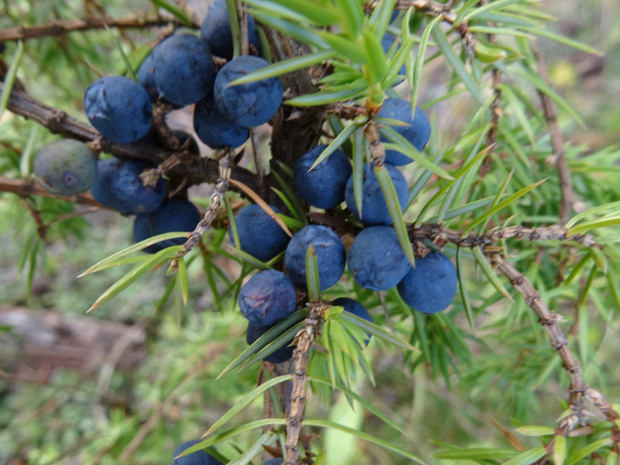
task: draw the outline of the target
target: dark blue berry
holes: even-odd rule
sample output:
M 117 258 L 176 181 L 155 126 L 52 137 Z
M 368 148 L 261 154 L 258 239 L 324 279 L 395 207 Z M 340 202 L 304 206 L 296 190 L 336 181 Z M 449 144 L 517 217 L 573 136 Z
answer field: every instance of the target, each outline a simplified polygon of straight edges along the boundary
M 277 255 L 285 250 L 290 239 L 289 237 L 271 217 L 258 205 L 254 204 L 242 208 L 235 216 L 235 222 L 240 243 L 240 248 L 245 252 L 264 262 L 269 261 Z M 229 236 L 234 247 L 234 241 L 232 230 L 229 230 Z M 272 206 L 270 207 L 277 213 L 281 213 L 278 209 Z
M 138 83 L 122 76 L 108 76 L 95 81 L 86 91 L 84 101 L 84 107 L 86 115 L 93 126 L 105 137 L 119 143 L 130 143 L 138 140 L 146 134 L 152 125 L 152 107 L 146 90 Z
M 247 127 L 258 126 L 267 122 L 274 116 L 282 101 L 282 94 L 283 90 L 281 82 L 278 76 L 240 85 L 228 86 L 234 81 L 252 72 L 267 66 L 268 62 L 261 58 L 252 56 L 239 56 L 230 61 L 219 71 L 215 80 L 214 91 L 215 99 L 220 111 L 226 115 L 237 125 Z
M 236 124 L 227 116 L 222 113 L 217 106 L 212 94 L 197 103 L 194 110 L 193 125 L 197 135 L 203 143 L 214 149 L 221 149 L 227 147 L 237 147 L 243 144 L 249 138 L 249 129 Z
M 353 176 L 347 181 L 345 192 L 345 199 L 348 208 L 356 218 L 366 225 L 376 225 L 381 224 L 388 225 L 392 224 L 392 219 L 386 204 L 382 189 L 376 176 L 372 164 L 365 164 L 363 174 L 362 215 L 359 214 L 355 200 L 353 186 Z M 385 166 L 391 178 L 395 188 L 402 211 L 406 208 L 408 197 L 408 189 L 407 182 L 404 176 L 398 169 L 391 165 L 386 163 Z
M 296 307 L 296 291 L 292 282 L 284 273 L 273 270 L 265 270 L 254 275 L 241 289 L 238 300 L 239 306 L 243 315 L 252 323 L 261 326 L 270 326 L 286 318 L 293 313 Z
M 364 288 L 378 291 L 391 289 L 400 282 L 412 266 L 402 250 L 395 228 L 388 226 L 372 226 L 364 229 L 356 237 L 348 252 L 347 258 L 349 270 L 356 281 Z
M 319 288 L 324 290 L 334 285 L 343 274 L 345 266 L 345 249 L 338 235 L 328 227 L 317 225 L 309 225 L 298 231 L 291 240 L 286 250 L 285 257 L 285 263 L 287 272 L 292 281 L 299 286 L 305 288 L 307 284 L 306 269 L 306 255 L 309 244 L 315 248 L 319 274 Z
M 415 260 L 415 268 L 411 268 L 398 285 L 397 289 L 404 301 L 413 309 L 426 314 L 430 314 L 445 310 L 453 301 L 457 288 L 457 272 L 451 261 L 443 254 L 439 252 L 433 252 Z
M 227 6 L 225 0 L 214 0 L 211 4 L 201 26 L 200 35 L 201 39 L 207 42 L 213 54 L 219 57 L 229 60 L 233 58 L 233 42 Z M 246 14 L 247 20 L 248 35 L 249 43 L 253 45 L 257 52 L 260 53 L 260 43 L 253 18 Z
M 212 59 L 210 50 L 206 43 L 194 35 L 178 34 L 169 37 L 154 48 L 152 61 L 154 72 L 154 79 L 160 96 L 171 103 L 181 106 L 192 104 L 197 102 L 212 92 L 215 75 L 215 69 Z
M 401 121 L 408 124 L 401 126 L 394 126 L 392 129 L 409 141 L 419 152 L 422 152 L 430 138 L 431 130 L 430 122 L 420 108 L 416 107 L 413 117 L 410 102 L 399 99 L 386 99 L 383 103 L 382 107 L 377 116 Z M 405 165 L 414 161 L 396 150 L 386 150 L 386 162 L 398 166 Z M 381 135 L 381 142 L 390 142 L 385 136 Z
M 326 209 L 336 207 L 345 200 L 345 186 L 352 173 L 351 166 L 346 156 L 341 150 L 337 150 L 310 172 L 309 169 L 327 146 L 319 145 L 308 152 L 299 159 L 294 168 L 294 181 L 300 196 L 305 202 L 313 206 Z
M 143 161 L 127 161 L 118 168 L 111 177 L 112 189 L 119 203 L 119 211 L 123 214 L 133 214 L 140 215 L 150 213 L 156 210 L 161 204 L 164 199 L 166 192 L 166 182 L 160 177 L 155 186 L 145 186 L 140 176 L 144 170 L 153 168 L 153 166 Z

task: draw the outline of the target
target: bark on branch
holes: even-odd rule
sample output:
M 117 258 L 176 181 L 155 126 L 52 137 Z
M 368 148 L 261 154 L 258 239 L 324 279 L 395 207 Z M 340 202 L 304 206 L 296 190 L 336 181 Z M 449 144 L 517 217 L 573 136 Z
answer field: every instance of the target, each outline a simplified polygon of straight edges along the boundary
M 309 360 L 309 350 L 313 341 L 320 337 L 323 323 L 323 315 L 330 305 L 318 301 L 308 304 L 310 310 L 305 322 L 305 327 L 296 335 L 297 346 L 293 353 L 294 367 L 293 372 L 292 391 L 290 395 L 290 409 L 287 414 L 286 435 L 286 459 L 283 465 L 299 465 L 299 444 L 300 431 L 304 415 L 306 396 L 307 369 Z
M 620 417 L 600 392 L 587 385 L 583 379 L 582 372 L 578 362 L 568 347 L 568 342 L 558 324 L 558 315 L 549 308 L 545 302 L 541 299 L 540 294 L 532 285 L 529 280 L 498 253 L 494 251 L 490 252 L 484 251 L 487 258 L 494 267 L 509 280 L 512 285 L 524 298 L 526 303 L 537 315 L 540 323 L 549 335 L 552 346 L 559 356 L 570 378 L 569 395 L 569 408 L 572 413 L 561 419 L 557 430 L 564 434 L 569 432 L 577 426 L 585 424 L 584 410 L 584 399 L 588 400 L 605 415 L 606 419 L 611 422 L 612 450 L 616 453 L 620 453 L 620 429 L 616 422 Z M 553 444 L 551 444 L 547 451 L 552 450 Z
M 26 27 L 21 26 L 0 30 L 0 42 L 14 41 L 19 40 L 25 41 L 50 36 L 58 36 L 63 35 L 69 32 L 102 29 L 106 27 L 115 28 L 143 28 L 172 25 L 177 27 L 186 25 L 175 19 L 159 17 L 161 16 L 147 15 L 149 16 L 134 16 L 123 18 L 114 18 L 106 16 L 98 17 L 91 17 L 72 19 L 54 21 L 43 25 Z
M 95 200 L 89 192 L 75 196 L 65 197 L 59 197 L 47 191 L 37 184 L 29 180 L 15 179 L 10 179 L 0 175 L 0 192 L 8 192 L 16 194 L 22 197 L 35 196 L 39 196 L 53 198 L 57 198 L 78 204 L 107 208 L 105 207 Z
M 219 177 L 219 168 L 217 160 L 195 156 L 187 157 L 177 152 L 167 150 L 142 143 L 120 144 L 102 137 L 99 132 L 89 125 L 56 108 L 46 105 L 24 92 L 13 90 L 10 95 L 7 108 L 13 113 L 35 121 L 48 129 L 50 132 L 85 142 L 95 142 L 105 152 L 125 160 L 142 160 L 159 165 L 175 154 L 179 156 L 185 162 L 177 165 L 167 172 L 169 177 L 186 180 L 188 185 L 217 182 Z M 253 173 L 243 168 L 235 167 L 232 172 L 231 178 L 238 180 L 256 190 L 256 178 Z M 267 185 L 276 185 L 273 179 L 268 175 L 266 179 Z M 4 88 L 4 84 L 0 82 L 0 94 Z
M 565 155 L 563 139 L 561 134 L 557 120 L 557 111 L 552 99 L 546 93 L 539 91 L 545 117 L 551 138 L 553 153 L 549 160 L 550 164 L 555 165 L 560 179 L 560 184 L 562 197 L 560 207 L 559 215 L 561 224 L 566 224 L 570 217 L 570 213 L 574 202 L 574 196 L 571 178 Z M 536 60 L 538 72 L 543 81 L 549 84 L 549 78 L 544 60 L 538 48 L 532 47 Z
M 590 234 L 576 234 L 571 236 L 565 227 L 558 225 L 553 225 L 544 227 L 526 228 L 522 226 L 514 226 L 495 230 L 483 235 L 477 235 L 473 233 L 463 236 L 461 231 L 450 229 L 440 224 L 428 223 L 416 228 L 413 224 L 409 226 L 409 236 L 411 240 L 420 240 L 429 239 L 440 246 L 447 242 L 462 247 L 472 248 L 477 247 L 484 247 L 492 245 L 503 239 L 514 238 L 531 241 L 548 240 L 568 240 L 576 242 L 586 247 L 595 247 L 602 248 Z

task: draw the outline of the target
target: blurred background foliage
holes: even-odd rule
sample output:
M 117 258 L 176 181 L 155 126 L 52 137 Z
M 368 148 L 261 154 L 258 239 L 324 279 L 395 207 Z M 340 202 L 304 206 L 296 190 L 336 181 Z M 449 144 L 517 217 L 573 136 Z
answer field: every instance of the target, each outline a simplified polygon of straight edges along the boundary
M 168 304 L 158 305 L 168 280 L 160 268 L 87 316 L 83 313 L 124 271 L 114 268 L 96 277 L 74 278 L 94 263 L 131 244 L 132 220 L 111 212 L 40 198 L 33 199 L 46 221 L 76 211 L 80 214 L 53 224 L 44 244 L 37 238 L 35 221 L 26 212 L 24 200 L 9 193 L 0 195 L 0 357 L 0 464 L 168 464 L 177 444 L 200 435 L 257 383 L 258 365 L 214 379 L 244 348 L 245 321 L 234 307 L 234 294 L 216 299 L 218 284 L 206 284 L 202 267 L 196 260 L 189 268 L 190 304 L 180 320 Z M 397 332 L 408 334 L 419 352 L 405 354 L 374 339 L 366 353 L 374 368 L 375 386 L 361 375 L 354 389 L 398 423 L 402 436 L 358 406 L 352 411 L 344 396 L 334 396 L 332 407 L 313 397 L 307 404 L 309 418 L 327 418 L 385 439 L 431 463 L 444 463 L 434 455 L 451 444 L 465 448 L 484 447 L 511 449 L 519 441 L 527 448 L 540 444 L 538 439 L 517 434 L 514 428 L 526 424 L 551 426 L 564 409 L 568 379 L 534 315 L 516 294 L 514 305 L 499 296 L 470 259 L 465 266 L 468 290 L 475 309 L 475 325 L 471 329 L 459 298 L 449 313 L 426 318 L 410 316 L 395 291 L 381 297 L 345 282 L 327 296 L 356 295 L 371 311 L 377 325 L 394 326 Z M 616 24 L 620 6 L 615 0 L 540 2 L 542 10 L 557 18 L 547 28 L 601 50 L 602 58 L 542 38 L 536 40 L 548 65 L 552 85 L 583 120 L 583 127 L 568 117 L 560 120 L 577 194 L 584 208 L 619 200 L 618 157 L 620 74 L 620 29 Z M 556 286 L 559 263 L 567 251 L 554 244 L 510 243 L 511 259 L 563 316 L 562 325 L 583 368 L 585 379 L 612 399 L 620 398 L 618 310 L 610 296 L 608 280 L 591 259 L 573 287 Z M 114 38 L 118 37 L 131 62 L 137 65 L 158 39 L 159 29 L 147 30 L 99 30 L 27 41 L 17 76 L 35 98 L 86 121 L 81 108 L 84 89 L 97 77 L 87 63 L 109 75 L 127 71 Z M 15 318 L 25 322 L 32 313 L 58 318 L 53 327 L 62 342 L 62 328 L 94 328 L 110 322 L 110 335 L 72 367 L 63 366 L 63 351 L 23 359 L 24 344 L 9 333 Z M 115 17 L 154 12 L 153 2 L 109 0 L 4 0 L 0 8 L 0 28 L 41 24 L 58 19 L 104 14 Z M 19 177 L 21 160 L 57 136 L 6 111 L 0 125 L 0 172 L 7 177 Z M 476 109 L 468 95 L 461 94 L 425 108 L 435 124 L 430 153 L 455 145 Z M 328 429 L 319 431 L 329 464 L 405 464 L 408 460 L 387 453 L 383 449 Z M 534 224 L 556 221 L 559 202 L 557 180 L 544 184 L 518 207 L 520 220 Z M 425 66 L 418 103 L 429 103 L 447 93 L 450 71 L 440 59 Z M 527 150 L 532 171 L 514 173 L 538 181 L 545 171 L 546 151 Z M 217 449 L 230 458 L 252 445 L 258 436 L 249 432 Z M 261 403 L 255 402 L 234 421 L 239 424 L 262 417 Z M 175 111 L 173 125 L 191 130 L 191 114 Z M 239 276 L 237 263 L 215 261 L 224 274 Z M 190 194 L 206 205 L 210 189 L 198 186 Z M 499 186 L 509 173 L 498 170 L 485 182 Z M 206 2 L 188 2 L 200 19 L 206 10 Z M 1 57 L 10 64 L 16 45 L 9 42 Z M 515 124 L 515 115 L 508 107 L 506 124 Z M 592 282 L 587 300 L 578 292 Z M 20 327 L 25 331 L 39 331 L 35 323 Z M 599 239 L 616 242 L 612 233 Z M 542 123 L 531 118 L 541 132 Z

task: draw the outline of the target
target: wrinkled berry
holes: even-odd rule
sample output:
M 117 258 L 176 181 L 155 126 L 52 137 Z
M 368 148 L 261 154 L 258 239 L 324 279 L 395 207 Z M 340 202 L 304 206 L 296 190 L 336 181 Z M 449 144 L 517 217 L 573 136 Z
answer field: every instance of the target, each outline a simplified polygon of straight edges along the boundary
M 394 228 L 390 226 L 372 226 L 364 229 L 356 237 L 348 252 L 347 258 L 349 270 L 356 281 L 364 288 L 378 291 L 391 289 L 400 282 L 412 266 L 402 250 L 397 234 Z
M 86 91 L 84 101 L 84 107 L 86 115 L 93 126 L 105 137 L 119 143 L 130 143 L 138 140 L 146 134 L 152 125 L 152 107 L 146 90 L 138 83 L 122 76 L 108 76 L 95 81 Z
M 243 144 L 249 138 L 249 129 L 236 124 L 227 116 L 222 113 L 217 106 L 212 94 L 197 103 L 194 110 L 193 123 L 196 133 L 202 142 L 214 149 L 221 149 L 227 147 L 237 147 Z
M 282 101 L 282 94 L 283 90 L 281 82 L 278 76 L 240 85 L 229 86 L 233 81 L 268 65 L 267 61 L 261 58 L 252 56 L 240 56 L 231 60 L 219 71 L 215 80 L 214 91 L 215 99 L 220 111 L 226 115 L 237 125 L 247 127 L 258 126 L 267 122 L 274 116 Z
M 324 290 L 334 285 L 343 274 L 345 266 L 345 249 L 338 235 L 328 227 L 317 225 L 309 225 L 298 231 L 291 240 L 286 250 L 285 257 L 285 263 L 287 272 L 292 281 L 299 286 L 305 288 L 307 284 L 306 271 L 306 253 L 310 244 L 315 248 L 319 274 L 319 289 Z
M 153 168 L 153 166 L 143 161 L 127 161 L 118 168 L 113 175 L 111 180 L 113 192 L 119 202 L 120 212 L 124 214 L 134 214 L 138 215 L 150 213 L 154 211 L 161 205 L 166 193 L 166 183 L 160 176 L 155 186 L 145 186 L 140 176 L 143 171 Z
M 258 273 L 242 286 L 239 295 L 238 302 L 242 313 L 250 322 L 259 326 L 270 326 L 288 317 L 296 308 L 296 291 L 292 282 L 284 273 L 273 270 L 266 270 Z
M 258 205 L 254 204 L 242 208 L 235 216 L 235 222 L 240 243 L 240 248 L 245 252 L 264 262 L 269 261 L 277 255 L 285 250 L 290 239 L 289 237 L 271 217 Z M 229 229 L 229 236 L 234 247 L 234 241 L 232 230 Z M 277 213 L 281 213 L 278 209 L 272 206 L 270 207 Z
M 318 145 L 300 158 L 294 167 L 294 181 L 300 196 L 305 202 L 313 206 L 326 209 L 336 207 L 345 200 L 345 186 L 352 173 L 351 166 L 344 152 L 337 150 L 312 170 L 308 171 L 327 145 Z
M 215 69 L 212 59 L 210 50 L 206 43 L 194 35 L 178 34 L 169 37 L 154 48 L 152 61 L 154 73 L 154 79 L 160 96 L 171 103 L 181 106 L 188 105 L 197 102 L 212 92 L 215 75 Z
M 103 159 L 97 161 L 97 175 L 95 181 L 90 189 L 91 193 L 96 200 L 105 206 L 116 210 L 122 213 L 123 208 L 114 191 L 112 188 L 112 178 L 122 163 L 121 161 L 115 158 Z

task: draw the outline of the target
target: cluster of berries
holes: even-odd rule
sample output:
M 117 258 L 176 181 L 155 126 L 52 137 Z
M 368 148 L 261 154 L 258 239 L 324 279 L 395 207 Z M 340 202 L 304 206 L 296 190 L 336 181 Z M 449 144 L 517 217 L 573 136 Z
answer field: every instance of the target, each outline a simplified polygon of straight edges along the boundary
M 297 288 L 306 289 L 306 252 L 311 244 L 316 252 L 320 290 L 326 290 L 338 282 L 346 267 L 361 287 L 377 291 L 397 288 L 404 301 L 414 309 L 426 313 L 435 313 L 448 307 L 456 292 L 456 272 L 449 259 L 437 251 L 417 259 L 414 269 L 403 252 L 372 162 L 364 165 L 361 212 L 355 200 L 351 163 L 343 151 L 337 150 L 314 167 L 325 146 L 319 145 L 300 158 L 294 169 L 294 180 L 299 196 L 308 204 L 319 209 L 334 209 L 345 203 L 352 222 L 364 225 L 347 252 L 338 235 L 327 226 L 312 225 L 302 228 L 290 239 L 272 218 L 257 205 L 251 205 L 240 210 L 235 218 L 240 249 L 262 261 L 269 261 L 284 251 L 284 272 L 272 270 L 258 273 L 242 287 L 239 297 L 240 310 L 249 321 L 247 340 L 251 343 L 275 324 L 289 316 L 297 307 Z M 232 57 L 232 40 L 225 0 L 214 0 L 202 24 L 200 38 L 189 34 L 175 34 L 163 40 L 141 64 L 137 83 L 119 75 L 101 78 L 87 89 L 84 100 L 87 117 L 103 136 L 119 143 L 144 142 L 157 145 L 157 138 L 151 130 L 153 119 L 152 102 L 160 99 L 179 107 L 194 104 L 194 128 L 199 138 L 212 148 L 237 147 L 247 140 L 250 128 L 269 122 L 282 102 L 282 83 L 276 77 L 239 85 L 231 85 L 236 79 L 266 66 L 268 62 L 256 56 Z M 135 215 L 134 240 L 139 241 L 158 234 L 174 231 L 192 231 L 201 218 L 196 207 L 185 198 L 166 199 L 166 182 L 160 177 L 145 184 L 141 175 L 151 165 L 139 161 L 97 160 L 91 150 L 82 142 L 63 140 L 45 146 L 35 159 L 35 175 L 47 189 L 60 195 L 73 195 L 89 189 L 99 202 L 126 215 Z M 392 128 L 419 151 L 423 150 L 431 134 L 430 122 L 419 108 L 412 112 L 409 102 L 396 98 L 384 100 L 377 117 L 402 122 Z M 402 211 L 408 207 L 408 186 L 404 174 L 396 167 L 412 163 L 411 158 L 390 147 L 385 154 L 385 168 L 391 179 Z M 368 313 L 358 302 L 343 298 L 340 304 L 347 310 L 370 320 Z M 250 50 L 258 53 L 260 46 L 253 19 L 247 16 Z M 281 361 L 291 357 L 292 348 L 287 346 L 270 356 L 269 361 Z M 171 245 L 181 244 L 182 238 L 152 245 L 145 251 L 153 253 Z M 197 153 L 197 146 L 188 134 L 176 133 L 178 140 Z M 214 64 L 213 56 L 229 60 L 218 72 Z M 390 39 L 383 46 L 390 47 Z
M 300 197 L 311 206 L 323 209 L 337 208 L 344 202 L 351 215 L 351 221 L 360 221 L 365 227 L 355 238 L 347 253 L 338 235 L 328 227 L 320 225 L 310 225 L 298 230 L 290 240 L 274 220 L 259 205 L 250 205 L 239 211 L 235 218 L 239 247 L 244 251 L 263 261 L 269 261 L 284 251 L 284 265 L 286 273 L 272 270 L 259 272 L 242 287 L 239 297 L 239 305 L 243 315 L 249 320 L 248 343 L 253 342 L 273 325 L 286 318 L 296 309 L 297 298 L 296 287 L 303 289 L 307 286 L 306 267 L 306 253 L 310 245 L 315 249 L 319 274 L 319 288 L 324 291 L 337 283 L 347 266 L 354 279 L 363 288 L 380 291 L 396 287 L 404 301 L 414 309 L 427 314 L 445 310 L 454 298 L 457 286 L 457 273 L 450 260 L 440 252 L 432 252 L 417 260 L 414 269 L 402 249 L 380 185 L 371 162 L 364 166 L 362 207 L 360 212 L 354 199 L 352 167 L 345 153 L 338 149 L 312 169 L 326 146 L 319 145 L 300 158 L 294 169 L 294 181 Z M 403 122 L 395 130 L 421 152 L 429 140 L 431 129 L 428 120 L 418 107 L 412 115 L 409 102 L 398 99 L 387 99 L 377 116 Z M 402 210 L 406 209 L 408 201 L 408 186 L 405 177 L 397 167 L 413 161 L 395 150 L 387 150 L 385 167 L 392 180 Z M 350 299 L 338 299 L 332 304 L 342 306 L 347 310 L 371 321 L 370 315 L 362 305 Z M 287 345 L 266 360 L 275 362 L 285 360 L 292 355 L 292 348 Z
M 316 254 L 320 290 L 327 290 L 338 282 L 347 267 L 353 278 L 362 288 L 379 291 L 396 288 L 402 298 L 412 309 L 427 314 L 445 310 L 453 300 L 457 286 L 457 273 L 450 260 L 438 251 L 417 259 L 414 268 L 403 251 L 372 161 L 363 166 L 362 198 L 361 209 L 355 199 L 353 174 L 349 157 L 341 150 L 336 150 L 315 166 L 326 145 L 318 145 L 301 157 L 294 168 L 293 177 L 299 197 L 312 207 L 328 210 L 346 205 L 348 221 L 364 227 L 347 250 L 337 233 L 323 225 L 306 225 L 290 238 L 259 205 L 244 206 L 235 217 L 236 232 L 229 231 L 231 243 L 264 263 L 283 254 L 285 271 L 269 270 L 258 272 L 239 290 L 238 305 L 248 323 L 246 341 L 251 344 L 298 309 L 298 291 L 307 287 L 306 264 L 307 251 L 311 245 Z M 250 130 L 271 120 L 282 103 L 282 82 L 276 77 L 238 85 L 234 81 L 269 64 L 254 54 L 233 58 L 233 42 L 225 0 L 214 0 L 202 24 L 200 37 L 181 33 L 170 36 L 157 45 L 139 67 L 136 82 L 122 76 L 103 77 L 92 84 L 85 92 L 84 108 L 89 121 L 106 138 L 121 144 L 139 142 L 157 146 L 160 142 L 153 125 L 153 102 L 164 101 L 176 108 L 194 104 L 193 126 L 198 138 L 213 149 L 242 146 L 249 138 Z M 38 182 L 53 194 L 65 196 L 77 195 L 90 189 L 94 198 L 104 205 L 126 215 L 136 215 L 132 236 L 136 242 L 167 232 L 193 230 L 201 218 L 198 209 L 184 197 L 167 198 L 166 181 L 153 170 L 150 182 L 144 182 L 144 172 L 154 167 L 147 162 L 97 158 L 87 144 L 65 138 L 42 147 L 35 160 L 34 171 Z M 383 102 L 377 118 L 402 122 L 392 129 L 421 152 L 430 138 L 430 122 L 418 107 L 412 112 L 409 102 L 396 98 L 389 98 Z M 385 151 L 384 166 L 391 179 L 401 210 L 407 210 L 409 196 L 407 180 L 398 167 L 412 162 L 411 158 L 392 148 Z M 173 460 L 173 465 L 217 465 L 222 463 L 204 450 Z M 373 319 L 365 307 L 353 299 L 341 296 L 331 303 L 371 323 Z M 294 349 L 292 340 L 265 358 L 270 363 L 283 363 L 292 357 Z M 260 46 L 253 19 L 247 15 L 248 32 L 251 52 L 259 54 Z M 192 153 L 199 155 L 198 146 L 188 133 L 174 132 L 176 139 Z M 181 244 L 183 239 L 174 239 L 151 245 L 144 252 L 155 253 L 167 247 Z M 395 37 L 386 34 L 381 43 L 386 52 L 394 45 Z M 174 451 L 176 457 L 199 441 L 188 441 Z M 282 465 L 282 459 L 273 458 L 262 465 Z M 227 62 L 219 71 L 214 63 Z M 282 213 L 275 206 L 269 206 L 277 214 Z M 381 142 L 389 142 L 382 134 Z
M 104 137 L 118 143 L 140 142 L 156 146 L 161 144 L 153 129 L 153 103 L 159 99 L 177 107 L 194 104 L 194 127 L 197 135 L 205 144 L 215 149 L 240 146 L 249 138 L 249 127 L 261 125 L 271 119 L 281 104 L 283 91 L 279 78 L 273 78 L 238 86 L 229 86 L 230 82 L 269 63 L 256 56 L 243 56 L 232 59 L 233 43 L 225 0 L 215 0 L 202 24 L 200 37 L 188 34 L 174 34 L 157 45 L 140 66 L 136 82 L 123 76 L 109 76 L 98 79 L 85 91 L 84 108 L 89 121 Z M 167 184 L 160 175 L 147 184 L 141 175 L 153 165 L 143 161 L 122 162 L 114 158 L 98 160 L 92 150 L 79 140 L 62 139 L 42 147 L 35 160 L 34 173 L 39 183 L 53 194 L 63 196 L 79 195 L 90 189 L 94 199 L 124 215 L 136 215 L 133 234 L 136 242 L 159 234 L 175 231 L 192 232 L 201 217 L 196 207 L 183 197 L 166 200 Z M 181 131 L 172 131 L 181 145 L 199 156 L 198 146 L 191 136 Z M 256 52 L 261 50 L 253 19 L 248 15 L 248 28 L 251 49 Z M 146 252 L 153 253 L 171 245 L 180 245 L 183 239 L 174 239 L 147 248 Z M 214 56 L 228 61 L 218 72 L 214 66 Z

